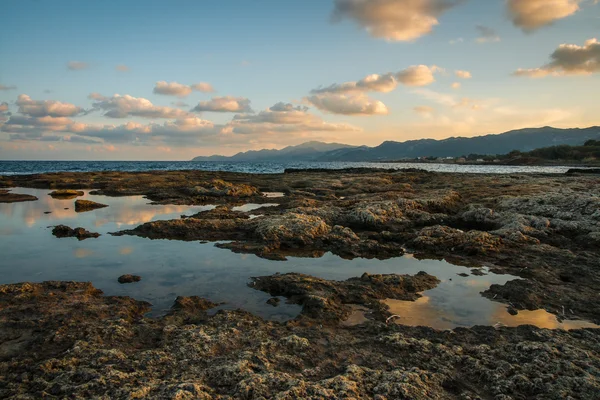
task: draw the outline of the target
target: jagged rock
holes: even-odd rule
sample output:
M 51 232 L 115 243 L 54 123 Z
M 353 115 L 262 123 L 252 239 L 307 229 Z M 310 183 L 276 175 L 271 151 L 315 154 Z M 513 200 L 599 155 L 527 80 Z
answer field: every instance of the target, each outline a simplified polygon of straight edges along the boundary
M 486 232 L 474 231 L 465 232 L 460 230 L 444 226 L 436 225 L 437 226 L 427 227 L 420 230 L 415 238 L 410 242 L 410 246 L 421 250 L 438 251 L 443 250 L 455 252 L 463 252 L 467 254 L 485 254 L 491 252 L 498 252 L 503 243 L 501 238 L 490 234 Z
M 78 212 L 85 212 L 90 211 L 101 208 L 108 207 L 108 205 L 103 204 L 92 201 L 86 200 L 76 200 L 75 203 L 75 211 Z
M 203 182 L 199 185 L 188 189 L 187 194 L 195 196 L 208 196 L 221 197 L 223 196 L 245 198 L 255 196 L 261 196 L 260 192 L 256 187 L 244 184 L 236 184 L 218 179 L 214 179 L 209 181 Z
M 97 238 L 101 235 L 98 233 L 90 232 L 81 227 L 73 228 L 75 229 L 69 227 L 65 225 L 58 225 L 53 228 L 52 233 L 55 236 L 59 238 L 76 237 L 79 241 L 84 240 L 90 238 Z
M 295 273 L 279 274 L 252 278 L 249 286 L 255 289 L 267 292 L 273 296 L 282 296 L 287 297 L 289 301 L 303 306 L 302 312 L 304 316 L 324 322 L 337 323 L 347 318 L 351 310 L 346 304 L 357 304 L 372 307 L 380 307 L 378 300 L 388 298 L 407 300 L 414 300 L 421 296 L 417 293 L 436 287 L 439 282 L 437 278 L 422 271 L 413 276 L 392 274 L 388 275 L 370 274 L 366 273 L 359 278 L 351 278 L 345 281 L 331 281 L 303 274 Z

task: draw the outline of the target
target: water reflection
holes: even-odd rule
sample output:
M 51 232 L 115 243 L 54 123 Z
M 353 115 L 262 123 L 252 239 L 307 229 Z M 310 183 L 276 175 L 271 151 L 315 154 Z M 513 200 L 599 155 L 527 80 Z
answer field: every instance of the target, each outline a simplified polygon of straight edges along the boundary
M 264 207 L 272 207 L 279 206 L 279 204 L 275 203 L 270 203 L 258 204 L 252 203 L 248 203 L 241 206 L 236 206 L 232 208 L 232 211 L 248 212 Z
M 211 243 L 152 240 L 132 236 L 114 237 L 106 233 L 150 221 L 177 218 L 213 208 L 210 206 L 174 206 L 152 205 L 141 196 L 123 197 L 92 196 L 87 192 L 81 198 L 108 204 L 109 207 L 80 214 L 75 213 L 71 201 L 52 199 L 46 190 L 18 188 L 18 192 L 37 196 L 41 200 L 23 203 L 0 204 L 0 245 L 4 262 L 0 263 L 0 284 L 27 281 L 60 280 L 90 281 L 109 295 L 126 295 L 153 303 L 153 315 L 159 315 L 169 309 L 178 295 L 198 295 L 219 303 L 224 302 L 223 309 L 245 309 L 262 317 L 278 320 L 291 319 L 299 313 L 301 307 L 281 302 L 276 308 L 266 304 L 270 296 L 246 286 L 250 277 L 290 272 L 299 272 L 329 279 L 342 280 L 368 273 L 383 273 L 414 274 L 425 271 L 440 278 L 441 283 L 417 302 L 399 305 L 400 323 L 416 325 L 423 324 L 443 329 L 482 323 L 492 325 L 498 322 L 508 325 L 533 322 L 545 326 L 551 323 L 538 315 L 522 312 L 516 317 L 509 316 L 503 305 L 482 297 L 479 293 L 493 283 L 502 284 L 516 277 L 505 275 L 494 275 L 459 277 L 457 273 L 469 273 L 469 269 L 436 260 L 417 260 L 409 255 L 383 261 L 362 259 L 344 260 L 327 252 L 319 259 L 290 257 L 288 262 L 269 261 L 247 254 L 239 254 L 217 248 Z M 99 238 L 86 240 L 84 244 L 74 239 L 59 239 L 52 236 L 50 226 L 58 224 L 80 227 L 102 234 Z M 123 274 L 142 275 L 142 282 L 121 286 L 116 279 Z M 363 322 L 358 308 L 353 315 L 354 323 Z M 244 210 L 254 206 L 265 207 L 249 204 Z

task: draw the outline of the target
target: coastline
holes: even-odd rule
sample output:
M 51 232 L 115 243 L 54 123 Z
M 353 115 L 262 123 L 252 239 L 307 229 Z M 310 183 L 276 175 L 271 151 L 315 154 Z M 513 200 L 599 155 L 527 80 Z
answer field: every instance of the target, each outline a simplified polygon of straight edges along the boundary
M 592 399 L 600 385 L 600 329 L 550 330 L 531 326 L 458 328 L 445 331 L 390 323 L 391 312 L 380 300 L 392 298 L 416 300 L 421 292 L 436 285 L 435 277 L 423 275 L 366 275 L 345 281 L 328 281 L 306 275 L 290 273 L 253 278 L 252 287 L 302 306 L 301 315 L 285 323 L 269 322 L 243 311 L 206 312 L 216 305 L 208 299 L 178 297 L 171 311 L 161 318 L 147 318 L 148 304 L 124 297 L 104 296 L 90 284 L 58 282 L 0 285 L 0 328 L 5 333 L 0 342 L 0 395 L 34 398 L 47 395 L 85 397 L 238 398 L 282 398 L 343 396 L 359 398 L 446 398 L 572 396 Z M 346 258 L 392 258 L 409 251 L 417 257 L 445 259 L 453 263 L 476 267 L 487 266 L 491 272 L 515 275 L 522 279 L 491 287 L 482 294 L 493 301 L 505 303 L 514 311 L 544 309 L 560 318 L 583 319 L 600 324 L 600 282 L 597 275 L 600 259 L 600 178 L 596 175 L 524 174 L 464 174 L 380 170 L 304 171 L 282 174 L 249 174 L 205 171 L 58 173 L 0 177 L 0 188 L 93 189 L 93 193 L 109 196 L 143 195 L 157 204 L 217 204 L 217 208 L 180 219 L 150 222 L 114 234 L 178 240 L 225 240 L 222 249 L 282 260 L 290 256 L 318 257 L 328 251 Z M 247 212 L 233 211 L 233 205 L 273 202 L 264 192 L 283 192 L 277 207 L 262 207 L 260 218 L 251 219 Z M 360 325 L 344 325 L 356 305 L 368 309 L 368 317 Z

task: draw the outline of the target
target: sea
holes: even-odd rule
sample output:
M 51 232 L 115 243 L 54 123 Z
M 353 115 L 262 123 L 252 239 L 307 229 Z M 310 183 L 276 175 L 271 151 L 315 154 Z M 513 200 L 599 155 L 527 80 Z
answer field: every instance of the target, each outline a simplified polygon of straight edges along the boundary
M 124 171 L 162 171 L 185 170 L 225 171 L 232 172 L 270 174 L 282 173 L 287 169 L 328 169 L 365 168 L 398 169 L 414 168 L 436 172 L 471 173 L 496 173 L 500 174 L 515 173 L 549 173 L 564 174 L 571 166 L 522 166 L 488 165 L 447 164 L 439 163 L 395 163 L 373 162 L 246 162 L 166 161 L 0 161 L 0 175 L 33 174 L 56 172 Z

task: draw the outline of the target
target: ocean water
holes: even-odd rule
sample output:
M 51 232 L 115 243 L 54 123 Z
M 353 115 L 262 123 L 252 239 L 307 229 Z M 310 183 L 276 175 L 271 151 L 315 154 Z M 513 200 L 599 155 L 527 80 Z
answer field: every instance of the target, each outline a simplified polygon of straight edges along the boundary
M 35 195 L 39 200 L 19 203 L 0 204 L 0 284 L 30 281 L 62 280 L 89 281 L 108 295 L 123 295 L 151 302 L 153 315 L 165 314 L 178 296 L 199 295 L 221 304 L 220 309 L 243 309 L 270 320 L 284 321 L 293 318 L 300 312 L 300 307 L 282 300 L 277 308 L 265 303 L 271 296 L 247 286 L 252 277 L 291 272 L 299 272 L 327 279 L 342 280 L 368 273 L 415 274 L 422 270 L 438 277 L 442 281 L 436 288 L 426 291 L 417 302 L 389 302 L 392 312 L 401 316 L 395 322 L 408 325 L 426 325 L 439 329 L 463 326 L 504 324 L 511 326 L 533 324 L 542 327 L 567 329 L 595 325 L 582 321 L 560 321 L 544 310 L 512 316 L 506 312 L 506 305 L 482 297 L 480 293 L 493 284 L 503 284 L 518 277 L 488 273 L 482 276 L 472 275 L 469 268 L 450 264 L 443 260 L 418 260 L 410 255 L 384 260 L 353 259 L 346 260 L 329 253 L 320 258 L 305 258 L 291 257 L 286 261 L 266 260 L 250 254 L 237 254 L 209 243 L 149 239 L 132 236 L 115 237 L 108 233 L 135 227 L 145 222 L 172 219 L 210 209 L 215 206 L 152 205 L 142 196 L 110 197 L 86 193 L 82 198 L 108 204 L 106 208 L 80 213 L 74 211 L 74 199 L 53 199 L 45 189 L 12 188 L 12 192 Z M 56 238 L 51 233 L 52 227 L 59 224 L 82 228 L 102 234 L 99 238 L 80 241 L 74 238 Z M 136 274 L 143 278 L 139 283 L 121 285 L 116 280 L 122 274 Z M 259 218 L 255 204 L 245 204 L 241 209 L 252 212 Z M 270 202 L 277 204 L 280 193 L 272 193 Z M 464 278 L 461 273 L 470 274 Z
M 397 163 L 360 162 L 292 162 L 288 163 L 270 162 L 204 162 L 182 161 L 4 161 L 0 161 L 0 175 L 31 174 L 54 172 L 122 171 L 154 171 L 187 170 L 223 171 L 249 173 L 280 173 L 289 168 L 321 168 L 325 169 L 366 168 L 398 169 L 415 168 L 437 172 L 480 173 L 552 173 L 563 174 L 571 167 L 567 166 L 516 166 L 482 165 L 438 164 Z

